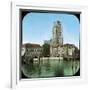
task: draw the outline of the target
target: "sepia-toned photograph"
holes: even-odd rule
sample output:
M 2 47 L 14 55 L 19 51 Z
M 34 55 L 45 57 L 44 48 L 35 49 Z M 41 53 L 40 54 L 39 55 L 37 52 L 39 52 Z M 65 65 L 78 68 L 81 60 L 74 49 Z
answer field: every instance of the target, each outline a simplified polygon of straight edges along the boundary
M 40 10 L 22 9 L 21 9 L 20 12 L 20 41 L 21 39 L 20 48 L 20 78 L 23 79 L 40 78 L 44 78 L 61 77 L 71 77 L 80 76 L 80 13 L 74 12 L 53 11 Z

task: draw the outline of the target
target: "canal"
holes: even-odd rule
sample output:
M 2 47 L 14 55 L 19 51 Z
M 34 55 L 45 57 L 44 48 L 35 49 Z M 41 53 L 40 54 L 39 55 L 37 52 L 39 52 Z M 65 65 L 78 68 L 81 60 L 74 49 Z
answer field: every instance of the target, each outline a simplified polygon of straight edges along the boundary
M 77 74 L 77 76 L 80 76 L 80 64 L 80 60 L 70 60 L 56 59 L 57 60 L 53 59 L 49 59 L 49 58 L 44 60 L 42 59 L 41 59 L 37 61 L 30 62 L 29 64 L 23 63 L 21 66 L 21 70 L 22 74 L 26 77 L 20 76 L 23 78 L 27 77 L 28 78 L 42 78 L 57 77 L 66 77 L 73 76 Z M 79 74 L 76 73 L 78 73 L 79 71 Z

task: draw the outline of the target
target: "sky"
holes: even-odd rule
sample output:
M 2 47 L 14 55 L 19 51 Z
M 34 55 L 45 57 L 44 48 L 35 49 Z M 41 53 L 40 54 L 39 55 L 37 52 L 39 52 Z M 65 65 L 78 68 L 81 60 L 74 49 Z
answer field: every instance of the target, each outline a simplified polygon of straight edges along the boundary
M 54 22 L 58 20 L 60 21 L 62 25 L 63 35 L 64 44 L 68 43 L 73 44 L 75 44 L 75 46 L 79 47 L 79 40 L 80 26 L 78 18 L 74 15 L 73 14 L 63 13 L 39 13 L 31 12 L 27 14 L 26 14 L 23 19 L 22 22 L 22 43 L 34 43 L 38 44 L 43 45 L 45 39 L 46 40 L 50 40 L 52 37 L 52 33 Z

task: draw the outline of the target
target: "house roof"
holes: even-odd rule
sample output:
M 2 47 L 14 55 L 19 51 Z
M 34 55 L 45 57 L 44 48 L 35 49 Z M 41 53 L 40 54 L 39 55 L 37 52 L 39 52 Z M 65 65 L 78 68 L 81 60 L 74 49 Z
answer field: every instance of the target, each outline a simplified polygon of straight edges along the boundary
M 74 46 L 75 48 L 75 45 L 73 44 L 67 44 L 69 43 L 62 45 L 64 46 Z
M 23 44 L 22 47 L 29 48 L 40 48 L 42 47 L 38 44 L 37 44 L 25 43 L 27 44 Z
M 77 49 L 79 49 L 73 44 L 67 44 L 69 43 L 65 44 L 64 43 L 63 47 L 73 47 Z
M 73 44 L 65 43 L 67 44 L 59 45 L 52 45 L 52 47 L 57 48 L 58 46 L 63 47 L 73 47 L 79 49 Z

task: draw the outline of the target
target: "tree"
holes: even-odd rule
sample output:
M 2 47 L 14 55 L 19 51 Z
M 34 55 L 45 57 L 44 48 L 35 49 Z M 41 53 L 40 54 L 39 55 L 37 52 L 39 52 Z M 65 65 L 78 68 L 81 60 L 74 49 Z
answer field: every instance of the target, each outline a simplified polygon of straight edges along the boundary
M 44 44 L 43 47 L 43 52 L 42 53 L 44 57 L 50 56 L 50 45 L 48 44 Z

